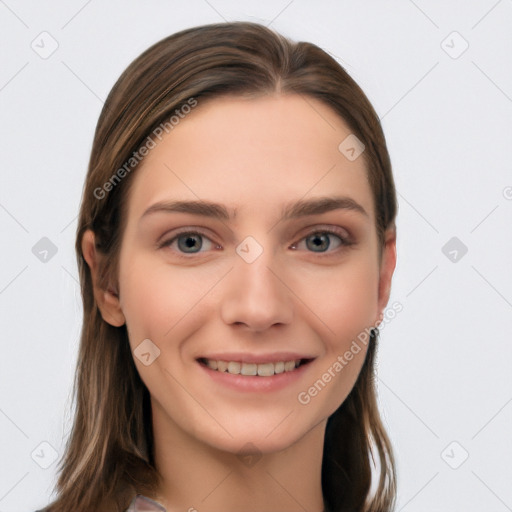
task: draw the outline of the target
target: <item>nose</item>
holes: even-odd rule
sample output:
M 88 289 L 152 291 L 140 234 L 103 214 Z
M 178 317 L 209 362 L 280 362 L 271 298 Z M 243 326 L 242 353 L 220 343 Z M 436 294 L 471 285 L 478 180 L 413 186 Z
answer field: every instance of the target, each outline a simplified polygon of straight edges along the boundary
M 229 325 L 242 325 L 251 331 L 258 332 L 263 331 L 273 326 L 289 324 L 293 317 L 293 293 L 286 285 L 286 278 L 272 259 L 271 251 L 265 251 L 252 263 L 245 262 L 241 257 L 236 256 L 233 269 L 228 274 L 224 283 L 220 309 L 222 320 Z

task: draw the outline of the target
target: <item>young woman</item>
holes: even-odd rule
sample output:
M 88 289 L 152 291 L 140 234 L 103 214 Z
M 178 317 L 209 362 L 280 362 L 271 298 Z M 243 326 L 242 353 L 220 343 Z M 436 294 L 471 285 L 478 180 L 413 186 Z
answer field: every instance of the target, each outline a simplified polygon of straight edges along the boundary
M 75 386 L 76 406 L 74 424 L 60 468 L 57 498 L 47 512 L 136 511 L 345 511 L 388 512 L 394 507 L 395 471 L 391 446 L 380 419 L 375 395 L 374 368 L 379 324 L 388 301 L 396 257 L 395 219 L 397 203 L 389 156 L 378 117 L 363 92 L 336 61 L 312 43 L 295 43 L 256 23 L 236 22 L 190 28 L 164 39 L 145 51 L 124 71 L 107 98 L 97 126 L 81 205 L 76 244 L 84 308 L 83 326 Z

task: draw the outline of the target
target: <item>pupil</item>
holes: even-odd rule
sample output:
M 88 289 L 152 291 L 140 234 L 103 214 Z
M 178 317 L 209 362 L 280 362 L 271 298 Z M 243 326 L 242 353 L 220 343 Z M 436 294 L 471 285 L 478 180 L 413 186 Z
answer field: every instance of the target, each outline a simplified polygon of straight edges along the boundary
M 315 250 L 318 249 L 326 250 L 329 246 L 329 239 L 327 235 L 326 234 L 323 234 L 319 235 L 315 235 L 311 237 L 312 243 L 307 242 L 308 248 Z
M 189 235 L 179 239 L 178 245 L 179 245 L 181 250 L 185 252 L 195 252 L 194 250 L 190 251 L 190 249 L 195 249 L 199 250 L 202 245 L 199 235 Z

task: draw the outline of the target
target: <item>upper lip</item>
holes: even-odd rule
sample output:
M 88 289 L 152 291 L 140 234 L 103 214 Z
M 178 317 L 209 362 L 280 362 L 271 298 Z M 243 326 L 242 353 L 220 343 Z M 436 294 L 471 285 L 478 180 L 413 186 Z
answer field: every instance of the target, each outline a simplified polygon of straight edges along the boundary
M 229 352 L 231 353 L 216 353 L 198 357 L 197 359 L 204 359 L 228 361 L 260 364 L 264 363 L 284 361 L 299 360 L 306 359 L 304 360 L 314 359 L 314 356 L 292 352 L 277 352 L 266 354 L 253 354 Z

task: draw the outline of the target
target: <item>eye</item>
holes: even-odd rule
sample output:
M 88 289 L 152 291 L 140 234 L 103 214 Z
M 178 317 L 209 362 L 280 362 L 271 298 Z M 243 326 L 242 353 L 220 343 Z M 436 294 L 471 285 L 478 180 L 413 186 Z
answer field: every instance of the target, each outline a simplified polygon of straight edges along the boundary
M 297 243 L 290 246 L 294 250 L 301 249 L 305 243 L 306 248 L 312 252 L 320 253 L 331 252 L 341 246 L 348 246 L 353 244 L 348 237 L 343 235 L 339 230 L 331 229 L 326 229 L 316 230 L 311 232 Z
M 207 236 L 202 233 L 195 231 L 184 231 L 159 244 L 159 248 L 167 247 L 171 248 L 179 253 L 190 254 L 195 254 L 221 247 L 212 242 Z

